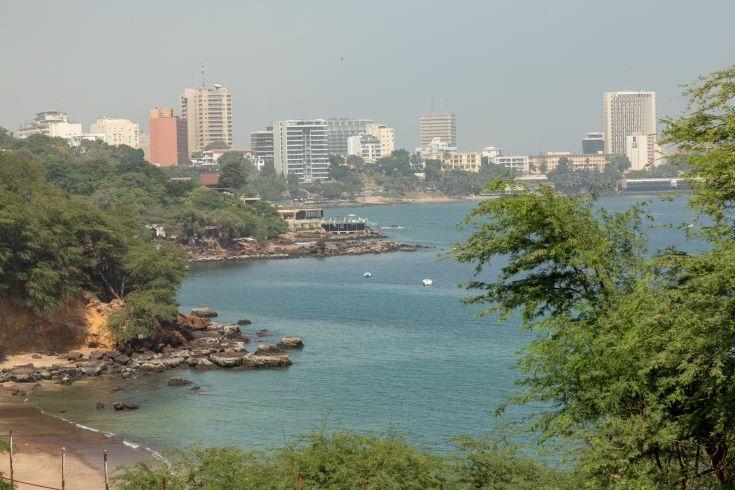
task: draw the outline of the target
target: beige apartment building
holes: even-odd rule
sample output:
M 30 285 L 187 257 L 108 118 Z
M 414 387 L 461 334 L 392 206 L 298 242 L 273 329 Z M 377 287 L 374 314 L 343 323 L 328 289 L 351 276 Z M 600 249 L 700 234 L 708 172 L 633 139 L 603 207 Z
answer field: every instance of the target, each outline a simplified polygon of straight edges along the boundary
M 438 138 L 448 146 L 453 147 L 457 146 L 456 141 L 456 118 L 454 114 L 448 113 L 443 114 L 430 114 L 424 115 L 419 117 L 420 135 L 420 143 L 421 147 L 425 147 L 429 146 L 434 138 Z
M 101 118 L 90 125 L 90 133 L 104 135 L 104 140 L 110 145 L 116 146 L 121 145 L 126 145 L 136 149 L 140 148 L 140 140 L 139 125 L 126 119 L 108 118 Z
M 195 152 L 200 152 L 211 143 L 223 143 L 227 147 L 232 147 L 232 123 L 231 94 L 228 89 L 218 84 L 204 86 L 194 89 L 184 89 L 180 95 L 180 106 L 181 118 L 186 121 L 188 134 L 188 152 L 190 157 Z
M 395 150 L 395 129 L 382 124 L 372 124 L 367 126 L 366 130 L 367 134 L 376 137 L 380 143 L 380 156 L 390 156 Z
M 445 170 L 459 170 L 471 172 L 479 172 L 482 164 L 482 152 L 457 152 L 459 153 L 445 154 L 442 164 L 442 168 Z

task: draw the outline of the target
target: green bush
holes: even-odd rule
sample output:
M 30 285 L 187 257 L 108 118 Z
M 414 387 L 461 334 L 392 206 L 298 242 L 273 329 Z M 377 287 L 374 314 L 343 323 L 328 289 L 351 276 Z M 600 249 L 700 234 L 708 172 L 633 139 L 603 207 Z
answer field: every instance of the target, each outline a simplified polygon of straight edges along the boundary
M 443 487 L 447 489 L 482 488 L 495 489 L 536 488 L 555 489 L 572 488 L 575 482 L 572 474 L 564 470 L 552 469 L 518 455 L 515 449 L 505 443 L 482 439 L 461 438 L 458 442 L 459 454 L 453 456 L 433 453 L 410 443 L 394 432 L 364 435 L 351 432 L 320 432 L 299 438 L 285 447 L 262 454 L 235 448 L 193 449 L 174 453 L 166 462 L 156 465 L 142 463 L 120 469 L 115 477 L 116 488 L 123 490 L 160 488 L 165 478 L 168 488 L 180 490 L 201 489 L 293 489 L 299 474 L 304 489 L 427 489 Z

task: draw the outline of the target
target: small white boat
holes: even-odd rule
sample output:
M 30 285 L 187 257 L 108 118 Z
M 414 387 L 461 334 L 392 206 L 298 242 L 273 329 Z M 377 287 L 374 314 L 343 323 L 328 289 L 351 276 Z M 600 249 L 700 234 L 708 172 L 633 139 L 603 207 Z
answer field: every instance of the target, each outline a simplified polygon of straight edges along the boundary
M 433 280 L 431 279 L 426 278 L 421 281 L 423 286 L 432 286 L 433 284 Z
M 371 278 L 372 276 L 373 275 L 369 272 L 365 272 L 363 275 L 364 278 Z

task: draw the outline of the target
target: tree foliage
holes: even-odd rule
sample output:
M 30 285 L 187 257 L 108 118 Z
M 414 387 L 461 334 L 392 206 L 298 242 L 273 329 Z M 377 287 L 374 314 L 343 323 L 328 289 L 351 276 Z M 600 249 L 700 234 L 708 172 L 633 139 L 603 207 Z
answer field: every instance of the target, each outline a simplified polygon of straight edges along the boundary
M 443 484 L 446 489 L 469 488 L 499 489 L 504 488 L 568 488 L 574 479 L 568 472 L 546 468 L 518 455 L 516 451 L 503 444 L 490 444 L 486 441 L 464 438 L 457 443 L 462 455 L 455 457 L 436 454 L 410 444 L 401 436 L 392 431 L 382 434 L 360 434 L 349 432 L 322 432 L 304 436 L 280 449 L 265 453 L 257 453 L 236 448 L 195 449 L 177 452 L 166 463 L 156 466 L 146 462 L 122 469 L 115 477 L 116 489 L 159 489 L 165 477 L 168 488 L 184 490 L 193 489 L 246 489 L 255 488 L 288 490 L 295 487 L 297 475 L 301 475 L 303 488 L 357 489 L 415 489 L 438 488 Z
M 735 484 L 735 335 L 735 280 L 735 246 L 731 208 L 735 196 L 731 170 L 735 164 L 735 128 L 732 104 L 734 70 L 725 70 L 704 78 L 689 92 L 691 102 L 688 114 L 667 123 L 668 140 L 691 154 L 689 176 L 702 178 L 691 201 L 695 208 L 709 214 L 716 224 L 702 237 L 709 239 L 709 250 L 692 255 L 671 248 L 648 256 L 642 232 L 645 216 L 644 208 L 637 205 L 624 212 L 609 213 L 595 205 L 592 197 L 562 195 L 544 187 L 536 194 L 518 191 L 499 199 L 482 203 L 467 219 L 474 235 L 452 249 L 457 260 L 474 264 L 477 277 L 466 286 L 481 292 L 466 302 L 490 305 L 486 311 L 509 315 L 520 312 L 524 325 L 537 333 L 518 363 L 522 373 L 519 391 L 508 402 L 539 406 L 530 429 L 539 431 L 542 441 L 566 439 L 568 450 L 591 487 L 640 488 L 732 488 Z M 496 263 L 501 269 L 496 275 L 488 272 Z

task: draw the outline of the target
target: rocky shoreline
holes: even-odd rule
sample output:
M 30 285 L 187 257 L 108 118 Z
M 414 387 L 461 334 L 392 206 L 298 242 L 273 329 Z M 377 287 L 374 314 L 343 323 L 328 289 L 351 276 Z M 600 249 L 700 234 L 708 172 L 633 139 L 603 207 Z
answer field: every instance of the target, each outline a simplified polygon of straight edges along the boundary
M 0 368 L 0 388 L 6 383 L 11 385 L 10 394 L 18 396 L 26 396 L 23 384 L 54 383 L 62 385 L 69 384 L 81 379 L 107 375 L 128 379 L 179 368 L 204 369 L 215 369 L 220 368 L 242 370 L 289 367 L 293 364 L 286 351 L 303 347 L 303 341 L 297 337 L 284 337 L 278 344 L 260 344 L 252 354 L 245 346 L 251 342 L 251 338 L 243 334 L 237 325 L 223 325 L 201 317 L 180 315 L 177 321 L 178 330 L 163 341 L 159 340 L 156 345 L 135 346 L 106 350 L 98 349 L 92 350 L 88 349 L 59 353 L 33 354 L 30 360 L 39 360 L 38 366 L 33 362 Z M 260 330 L 255 333 L 256 337 L 264 336 L 268 331 Z M 138 407 L 122 407 L 128 409 L 133 409 Z M 242 324 L 250 323 L 243 319 Z
M 187 257 L 190 262 L 236 261 L 255 260 L 289 259 L 294 258 L 347 256 L 388 253 L 393 252 L 411 252 L 423 249 L 428 247 L 389 239 L 387 235 L 374 231 L 356 234 L 342 235 L 331 234 L 318 230 L 307 230 L 287 233 L 272 240 L 265 246 L 255 246 L 251 244 L 237 244 L 229 248 L 216 248 L 186 247 Z

